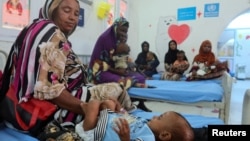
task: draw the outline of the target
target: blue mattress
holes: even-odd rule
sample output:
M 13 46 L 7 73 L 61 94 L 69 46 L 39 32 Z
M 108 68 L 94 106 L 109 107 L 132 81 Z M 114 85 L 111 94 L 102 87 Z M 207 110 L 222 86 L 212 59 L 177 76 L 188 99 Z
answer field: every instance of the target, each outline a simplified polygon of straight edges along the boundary
M 28 134 L 20 132 L 16 130 L 11 129 L 7 127 L 3 124 L 0 124 L 0 137 L 2 141 L 38 141 L 37 139 L 32 137 Z
M 0 124 L 0 134 L 1 140 L 4 139 L 4 141 L 38 141 L 37 139 L 32 137 L 28 134 L 17 131 L 9 128 L 4 125 L 5 124 Z M 224 123 L 221 119 L 213 117 L 207 117 L 199 115 L 196 115 L 182 114 L 189 122 L 190 123 L 192 127 L 197 128 L 203 127 L 207 127 L 207 125 L 212 125 L 210 124 L 216 125 L 220 125 L 224 124 Z M 151 119 L 152 117 L 156 115 L 160 115 L 160 113 L 156 112 L 146 112 L 139 109 L 138 109 L 131 113 L 133 115 L 147 119 Z
M 184 114 L 181 113 L 189 122 L 193 128 L 197 128 L 206 127 L 209 125 L 223 125 L 224 123 L 222 119 L 214 117 L 208 117 L 200 115 Z M 160 115 L 162 113 L 154 112 L 145 112 L 141 110 L 137 109 L 139 110 L 137 110 L 132 113 L 133 115 L 147 119 L 151 119 L 152 117 L 156 115 Z
M 131 87 L 128 91 L 129 95 L 132 97 L 142 98 L 155 100 L 164 101 L 170 101 L 179 102 L 192 103 L 204 101 L 210 101 L 208 102 L 216 101 L 220 102 L 222 99 L 224 91 L 220 79 L 214 79 L 212 80 L 190 81 L 177 81 L 155 80 L 146 80 L 146 84 L 156 87 L 157 88 L 141 88 Z

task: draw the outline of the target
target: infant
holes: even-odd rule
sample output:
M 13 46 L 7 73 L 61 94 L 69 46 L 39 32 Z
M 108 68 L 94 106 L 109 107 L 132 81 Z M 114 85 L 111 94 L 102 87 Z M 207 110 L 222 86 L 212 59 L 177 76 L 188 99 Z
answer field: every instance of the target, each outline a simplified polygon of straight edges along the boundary
M 118 69 L 127 69 L 128 67 L 128 60 L 129 56 L 130 48 L 128 45 L 128 44 L 121 42 L 117 45 L 117 46 L 115 50 L 114 54 L 112 58 L 115 63 L 115 68 Z

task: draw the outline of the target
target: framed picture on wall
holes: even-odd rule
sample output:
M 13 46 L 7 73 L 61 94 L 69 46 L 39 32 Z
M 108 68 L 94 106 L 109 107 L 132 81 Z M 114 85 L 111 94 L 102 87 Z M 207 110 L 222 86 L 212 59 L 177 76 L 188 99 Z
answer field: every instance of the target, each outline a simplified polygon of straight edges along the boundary
M 0 25 L 0 39 L 3 40 L 14 40 L 11 38 L 15 38 L 20 31 L 22 29 L 27 25 L 29 24 L 30 10 L 30 0 L 0 0 L 1 13 L 0 20 L 1 20 Z
M 115 6 L 116 0 L 109 0 L 107 1 L 111 6 L 111 8 L 108 14 L 107 23 L 107 27 L 109 27 L 113 24 L 115 16 Z
M 2 27 L 5 28 L 15 29 L 20 30 L 24 28 L 29 22 L 29 0 L 3 0 L 1 7 L 2 5 L 2 9 Z

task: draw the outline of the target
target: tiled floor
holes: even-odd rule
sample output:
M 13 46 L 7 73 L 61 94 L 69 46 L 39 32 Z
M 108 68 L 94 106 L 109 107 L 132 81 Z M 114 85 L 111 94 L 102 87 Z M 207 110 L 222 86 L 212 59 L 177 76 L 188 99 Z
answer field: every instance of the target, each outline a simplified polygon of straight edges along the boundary
M 244 94 L 246 90 L 246 89 L 250 89 L 250 80 L 236 80 L 233 84 L 231 100 L 230 108 L 229 123 L 230 124 L 241 124 L 242 108 Z M 183 113 L 194 114 L 204 115 L 207 116 L 218 117 L 218 113 L 216 110 L 216 109 L 197 107 L 185 106 L 181 106 L 179 105 L 160 102 L 147 101 L 146 104 L 151 110 L 158 112 L 162 112 L 170 110 L 172 110 Z

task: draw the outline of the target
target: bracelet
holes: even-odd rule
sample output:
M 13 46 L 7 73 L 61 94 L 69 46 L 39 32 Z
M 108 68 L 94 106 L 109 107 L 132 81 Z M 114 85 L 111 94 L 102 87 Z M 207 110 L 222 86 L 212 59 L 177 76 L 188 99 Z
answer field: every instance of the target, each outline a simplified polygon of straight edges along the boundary
M 123 107 L 122 109 L 121 107 L 120 112 L 125 113 L 126 111 Z

